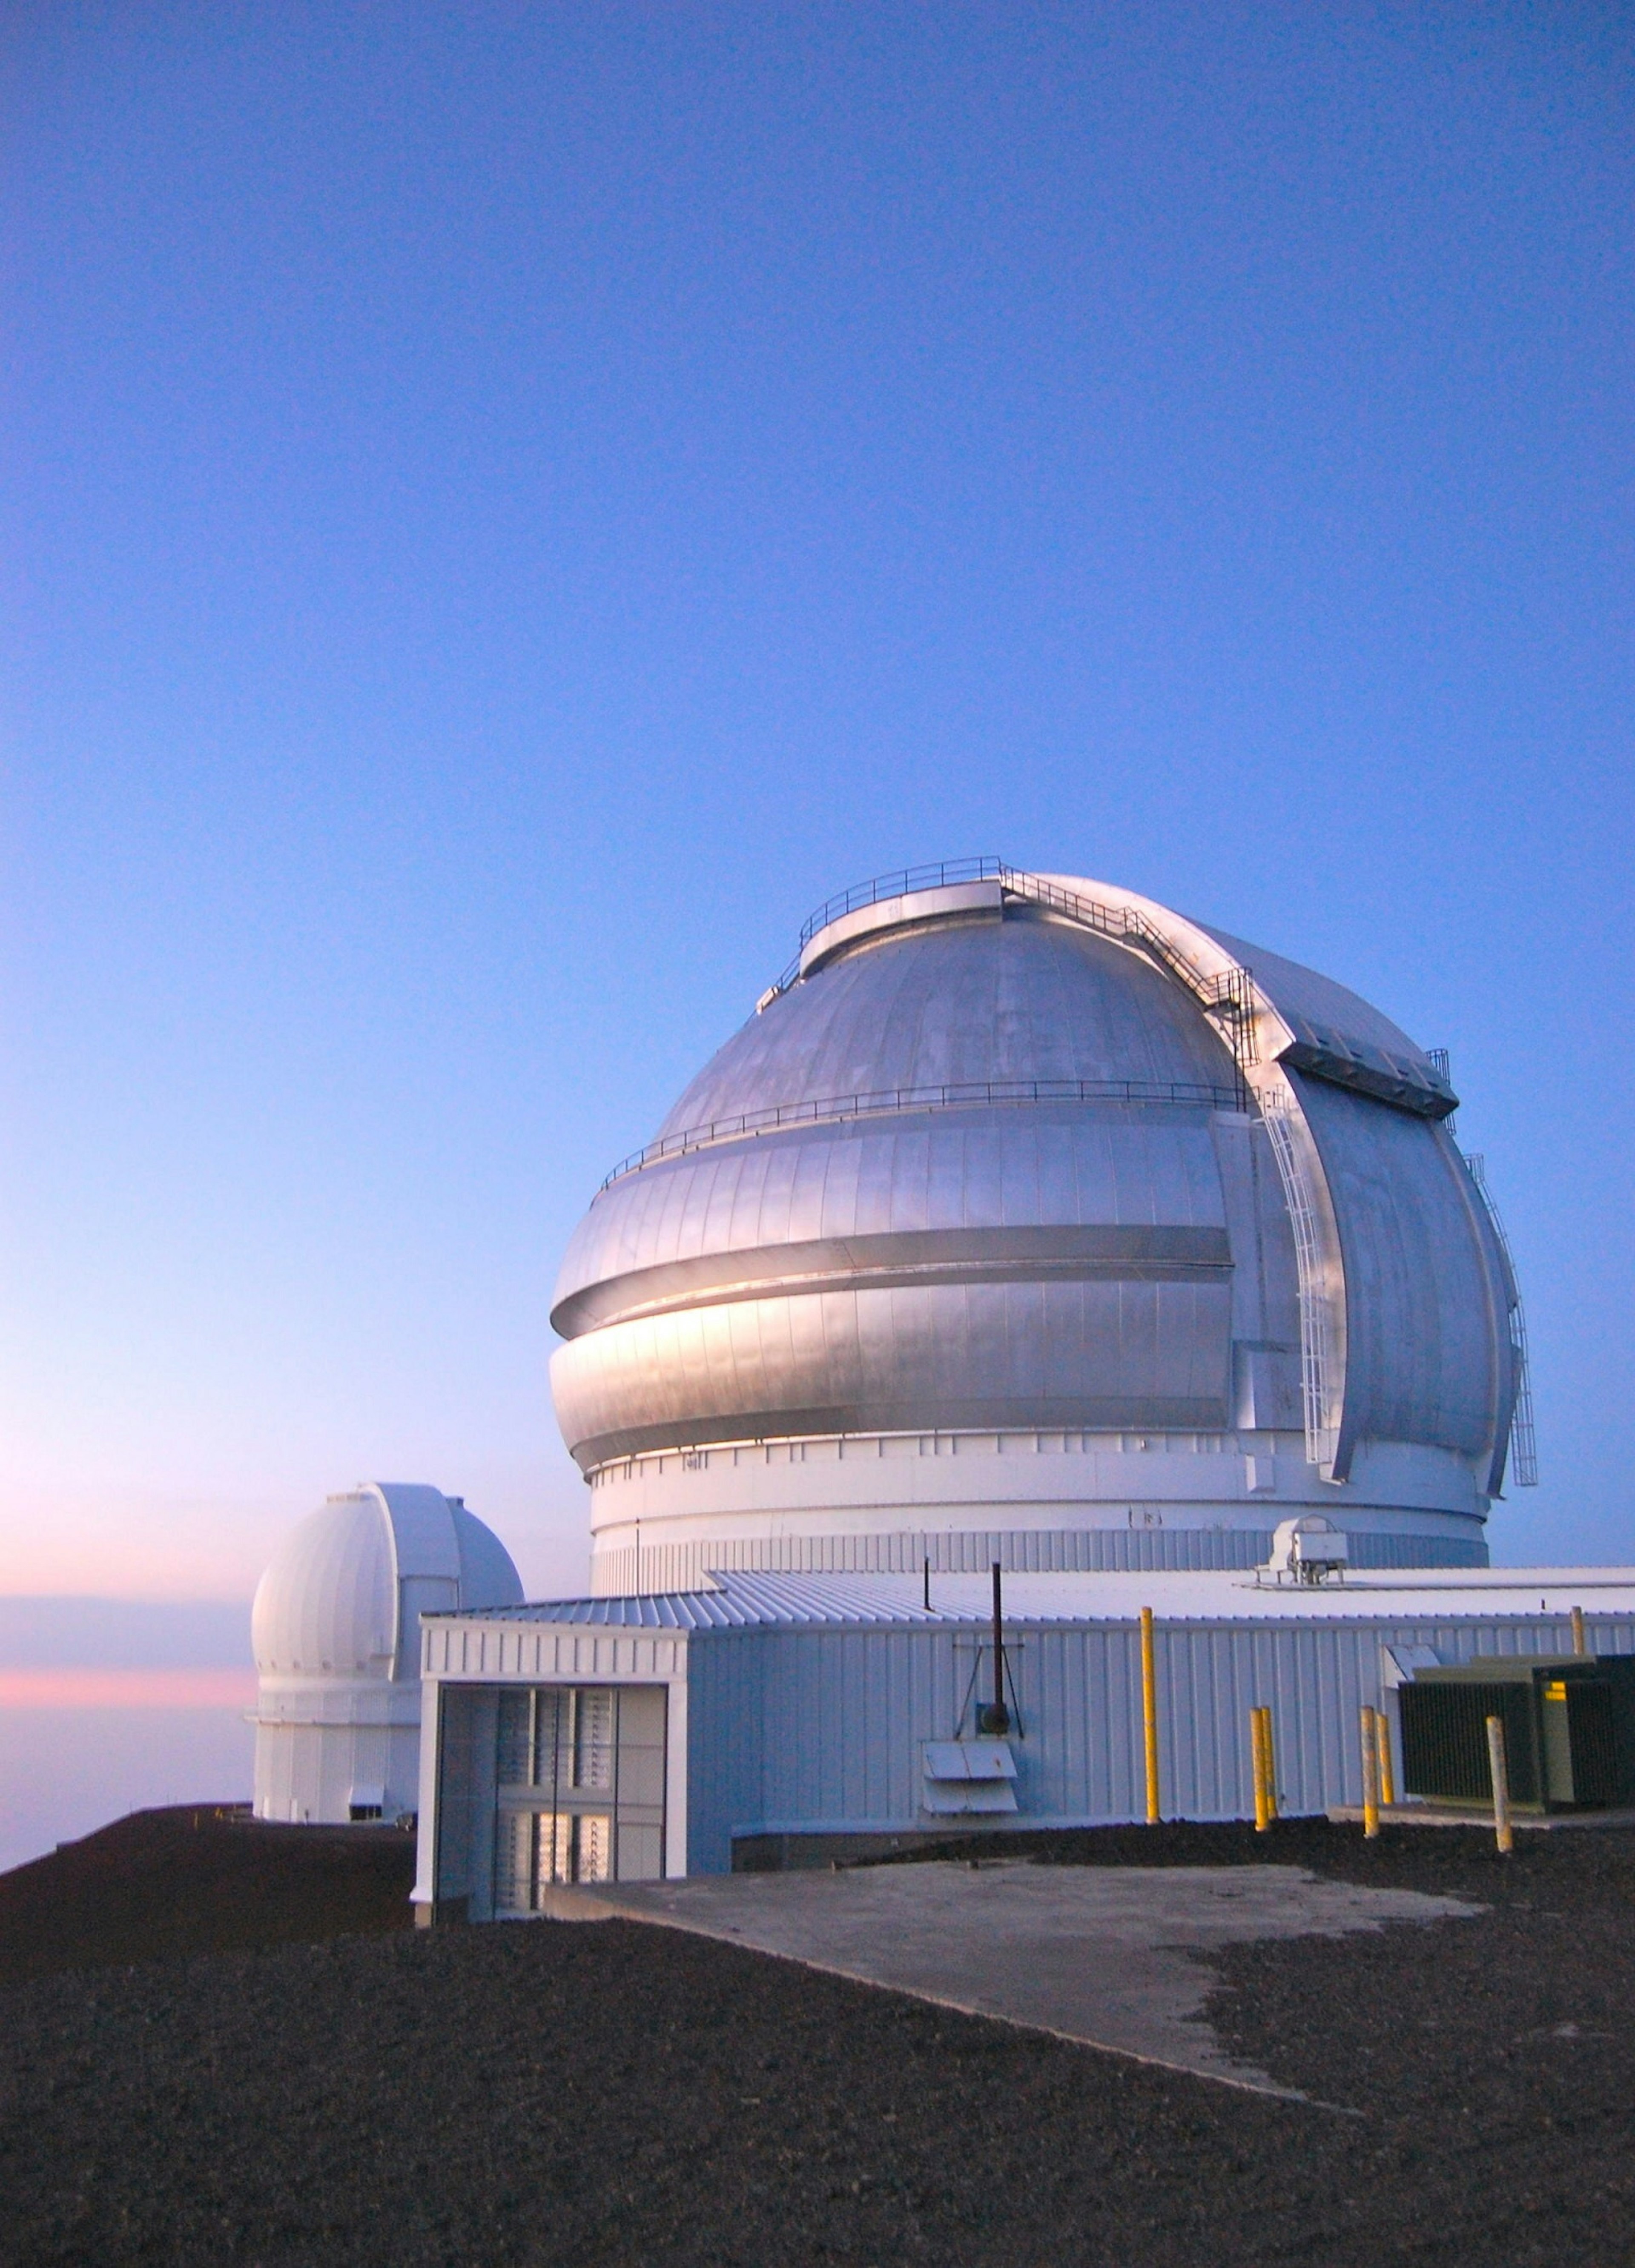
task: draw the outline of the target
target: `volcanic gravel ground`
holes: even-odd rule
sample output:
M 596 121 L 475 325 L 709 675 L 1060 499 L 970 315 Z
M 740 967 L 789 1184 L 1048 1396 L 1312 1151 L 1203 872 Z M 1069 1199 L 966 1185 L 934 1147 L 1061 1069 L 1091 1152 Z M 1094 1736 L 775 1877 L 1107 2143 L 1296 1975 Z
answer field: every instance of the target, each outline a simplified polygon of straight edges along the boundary
M 1285 2081 L 1363 2115 L 1270 2100 L 948 2012 L 708 1940 L 631 1924 L 513 1926 L 356 1938 L 36 1977 L 0 1995 L 0 2246 L 11 2262 L 712 2264 L 1168 2264 L 1615 2263 L 1635 2257 L 1635 1837 L 1617 1831 L 1525 1836 L 1506 1864 L 1473 1831 L 1393 1830 L 1366 1849 L 1357 1831 L 1292 1822 L 1263 1838 L 1235 1829 L 1131 1830 L 1041 1839 L 1058 1859 L 1289 1859 L 1345 1879 L 1463 1892 L 1491 1905 L 1483 1918 L 1226 1952 L 1212 2009 L 1231 2045 Z
M 415 1858 L 414 1838 L 391 1827 L 281 1827 L 255 1821 L 230 1807 L 207 1804 L 141 1811 L 0 1876 L 0 1984 L 61 1970 L 357 1933 L 409 1929 Z

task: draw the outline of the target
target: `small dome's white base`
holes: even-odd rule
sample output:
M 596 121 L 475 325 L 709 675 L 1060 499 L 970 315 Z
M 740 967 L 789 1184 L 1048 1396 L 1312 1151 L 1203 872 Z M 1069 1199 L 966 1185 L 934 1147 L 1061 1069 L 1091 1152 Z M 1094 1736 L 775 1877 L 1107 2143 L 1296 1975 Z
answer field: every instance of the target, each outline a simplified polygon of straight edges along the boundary
M 279 1704 L 264 1690 L 257 1719 L 254 1810 L 257 1817 L 271 1821 L 300 1824 L 379 1819 L 388 1823 L 418 1808 L 420 1722 L 417 1690 L 401 1697 L 413 1707 L 398 1711 L 395 1722 L 346 1721 L 333 1692 L 324 1696 L 331 1720 L 274 1714 Z
M 332 1498 L 287 1536 L 261 1580 L 251 1619 L 259 1679 L 253 1809 L 262 1819 L 299 1824 L 393 1820 L 418 1808 L 421 1615 L 517 1604 L 523 1595 L 514 1566 L 500 1541 L 455 1498 L 421 1484 L 372 1483 Z

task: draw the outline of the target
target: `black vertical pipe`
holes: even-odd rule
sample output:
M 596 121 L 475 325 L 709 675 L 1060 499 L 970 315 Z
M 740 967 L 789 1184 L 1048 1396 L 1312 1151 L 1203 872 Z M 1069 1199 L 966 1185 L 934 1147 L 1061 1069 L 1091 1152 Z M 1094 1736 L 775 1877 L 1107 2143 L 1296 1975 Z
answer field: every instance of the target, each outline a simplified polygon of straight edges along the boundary
M 931 1565 L 929 1555 L 924 1558 L 924 1609 L 929 1613 L 931 1608 L 931 1587 L 930 1582 Z
M 997 1719 L 1004 1710 L 1004 1673 L 1002 1636 L 1002 1592 L 1001 1563 L 995 1561 L 991 1567 L 992 1582 L 993 1711 Z
M 1005 1671 L 1002 1625 L 1002 1564 L 997 1561 L 992 1564 L 992 1622 L 993 1687 L 991 1705 L 986 1712 L 986 1729 L 991 1735 L 1002 1737 L 1009 1731 L 1009 1718 L 1004 1697 Z

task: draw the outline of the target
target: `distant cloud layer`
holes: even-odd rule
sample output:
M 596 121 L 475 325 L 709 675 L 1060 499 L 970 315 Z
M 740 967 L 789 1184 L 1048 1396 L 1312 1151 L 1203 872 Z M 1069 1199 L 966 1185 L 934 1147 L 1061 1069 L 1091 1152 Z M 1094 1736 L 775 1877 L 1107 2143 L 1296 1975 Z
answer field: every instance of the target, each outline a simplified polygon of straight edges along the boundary
M 251 1708 L 257 1696 L 254 1672 L 242 1669 L 98 1669 L 84 1668 L 0 1669 L 0 1710 Z

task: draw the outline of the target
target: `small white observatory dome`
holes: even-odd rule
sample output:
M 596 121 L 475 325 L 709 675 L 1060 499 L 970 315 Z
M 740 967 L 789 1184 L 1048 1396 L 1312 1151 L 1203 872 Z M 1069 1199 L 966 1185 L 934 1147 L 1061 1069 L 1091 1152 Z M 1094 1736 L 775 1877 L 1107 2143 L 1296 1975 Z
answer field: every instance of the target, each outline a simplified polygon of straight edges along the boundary
M 524 1595 L 513 1563 L 499 1539 L 457 1498 L 426 1485 L 370 1483 L 330 1498 L 290 1533 L 261 1577 L 253 1607 L 252 1636 L 259 1675 L 254 1811 L 261 1818 L 304 1822 L 393 1819 L 418 1805 L 421 1614 L 514 1604 Z

